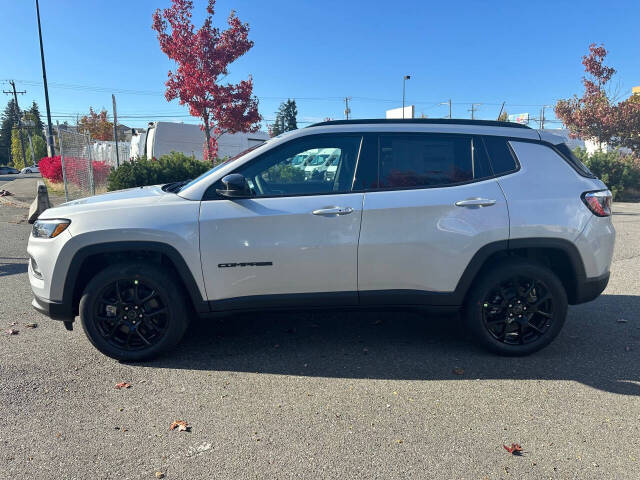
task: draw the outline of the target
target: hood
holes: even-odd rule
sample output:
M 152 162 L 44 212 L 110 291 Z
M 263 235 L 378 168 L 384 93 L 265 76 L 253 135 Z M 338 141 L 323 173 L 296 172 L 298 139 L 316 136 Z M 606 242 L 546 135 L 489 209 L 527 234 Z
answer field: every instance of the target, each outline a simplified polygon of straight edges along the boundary
M 153 203 L 168 196 L 177 197 L 177 195 L 163 191 L 160 184 L 155 186 L 139 187 L 116 191 L 108 193 L 84 198 L 67 202 L 56 207 L 45 210 L 40 216 L 40 218 L 65 218 L 79 212 L 83 212 L 117 208 L 126 208 L 131 200 L 137 205 Z

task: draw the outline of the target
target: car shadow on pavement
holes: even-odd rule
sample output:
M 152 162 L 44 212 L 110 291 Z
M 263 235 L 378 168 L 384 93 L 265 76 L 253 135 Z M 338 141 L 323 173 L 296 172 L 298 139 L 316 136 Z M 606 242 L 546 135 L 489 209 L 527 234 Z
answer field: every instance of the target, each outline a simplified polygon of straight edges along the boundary
M 171 353 L 155 361 L 144 363 L 146 367 L 251 372 L 271 374 L 325 377 L 412 380 L 468 380 L 478 379 L 573 380 L 604 391 L 626 395 L 640 395 L 640 323 L 637 313 L 640 309 L 640 296 L 618 295 L 603 295 L 593 302 L 571 308 L 567 321 L 559 337 L 547 348 L 529 357 L 511 358 L 495 356 L 481 349 L 468 340 L 459 317 L 440 317 L 401 311 L 338 311 L 238 314 L 219 319 L 211 319 L 193 322 L 181 344 Z
M 25 260 L 22 258 L 16 258 L 0 257 L 0 277 L 26 273 L 28 269 L 28 263 L 8 263 L 3 260 Z

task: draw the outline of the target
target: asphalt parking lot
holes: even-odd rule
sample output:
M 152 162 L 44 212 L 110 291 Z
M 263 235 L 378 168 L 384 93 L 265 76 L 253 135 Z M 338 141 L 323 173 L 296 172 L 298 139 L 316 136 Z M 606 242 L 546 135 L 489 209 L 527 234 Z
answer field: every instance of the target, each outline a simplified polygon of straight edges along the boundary
M 571 309 L 563 332 L 548 348 L 530 357 L 515 359 L 495 357 L 469 344 L 455 319 L 422 316 L 400 312 L 302 312 L 282 314 L 230 316 L 221 320 L 194 322 L 178 350 L 160 360 L 134 365 L 120 364 L 96 352 L 77 325 L 73 333 L 31 310 L 25 249 L 29 231 L 20 209 L 0 204 L 1 249 L 0 257 L 0 409 L 4 421 L 0 433 L 0 479 L 62 478 L 75 479 L 120 478 L 412 478 L 519 479 L 560 478 L 640 478 L 640 204 L 614 204 L 614 220 L 618 236 L 610 284 L 600 299 Z M 169 431 L 173 420 L 187 420 L 191 432 Z M 513 457 L 502 446 L 521 443 L 525 454 Z M 132 388 L 115 390 L 117 382 L 129 382 Z M 19 329 L 19 335 L 5 335 L 7 328 Z

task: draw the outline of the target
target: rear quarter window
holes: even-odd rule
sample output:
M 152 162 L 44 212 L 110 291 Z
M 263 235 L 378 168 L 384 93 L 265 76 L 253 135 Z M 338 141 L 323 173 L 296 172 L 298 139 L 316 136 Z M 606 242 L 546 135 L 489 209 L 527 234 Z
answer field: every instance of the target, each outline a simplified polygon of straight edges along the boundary
M 565 143 L 561 143 L 554 146 L 555 148 L 568 163 L 581 175 L 585 177 L 591 178 L 595 178 L 595 175 L 591 172 L 587 166 L 582 163 L 582 162 Z
M 490 162 L 494 175 L 501 175 L 515 171 L 519 168 L 514 155 L 508 144 L 508 140 L 503 137 L 486 136 L 484 140 Z

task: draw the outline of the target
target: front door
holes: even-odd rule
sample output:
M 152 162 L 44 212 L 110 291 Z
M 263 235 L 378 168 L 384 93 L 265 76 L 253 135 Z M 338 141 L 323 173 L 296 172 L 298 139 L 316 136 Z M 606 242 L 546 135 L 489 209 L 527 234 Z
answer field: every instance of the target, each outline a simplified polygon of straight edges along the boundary
M 252 198 L 233 200 L 209 195 L 201 202 L 200 221 L 200 245 L 202 265 L 207 294 L 213 309 L 256 308 L 268 306 L 312 306 L 357 304 L 357 249 L 362 211 L 363 193 L 352 193 L 353 178 L 362 137 L 355 135 L 316 135 L 293 140 L 262 155 L 233 171 L 246 177 L 254 194 Z M 328 154 L 338 158 L 336 171 L 329 176 L 325 170 L 313 168 Z

